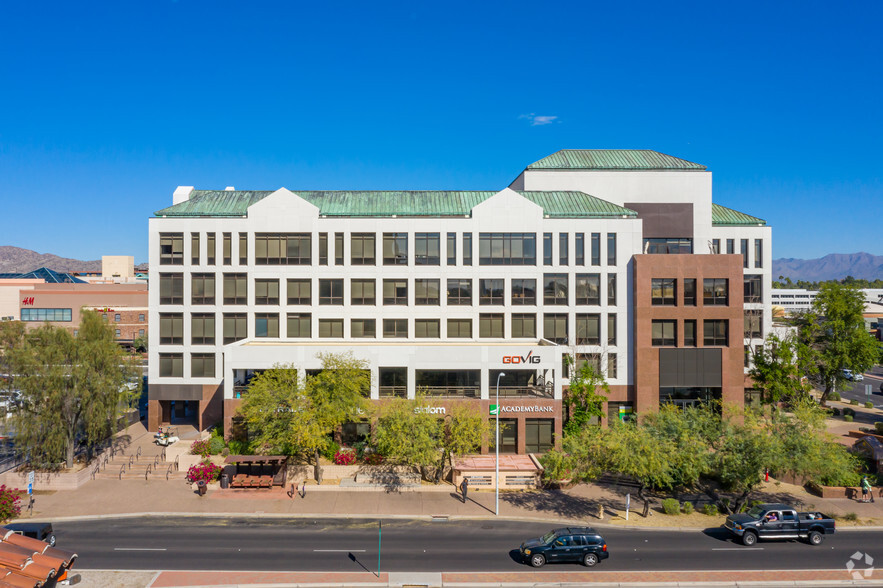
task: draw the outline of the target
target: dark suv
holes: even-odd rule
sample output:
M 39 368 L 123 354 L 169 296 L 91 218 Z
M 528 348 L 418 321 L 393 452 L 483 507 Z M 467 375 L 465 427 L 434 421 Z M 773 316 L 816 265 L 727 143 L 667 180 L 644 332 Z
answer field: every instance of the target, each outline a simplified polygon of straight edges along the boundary
M 46 523 L 22 522 L 9 524 L 4 525 L 6 529 L 10 530 L 22 535 L 47 542 L 50 546 L 54 547 L 56 543 L 56 538 L 54 533 L 52 523 Z
M 519 550 L 523 560 L 538 568 L 546 563 L 563 562 L 580 562 L 589 567 L 596 565 L 599 561 L 609 557 L 605 540 L 591 527 L 576 527 L 574 528 L 562 528 L 553 530 L 539 538 L 531 539 L 522 543 Z

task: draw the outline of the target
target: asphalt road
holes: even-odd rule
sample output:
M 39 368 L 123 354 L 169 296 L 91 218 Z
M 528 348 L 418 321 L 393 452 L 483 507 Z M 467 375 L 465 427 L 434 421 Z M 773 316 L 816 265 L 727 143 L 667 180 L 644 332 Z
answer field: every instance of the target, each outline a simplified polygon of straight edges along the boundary
M 846 401 L 853 400 L 858 400 L 862 405 L 869 400 L 874 403 L 877 408 L 883 408 L 883 393 L 881 393 L 880 386 L 883 381 L 883 366 L 876 366 L 864 374 L 864 380 L 860 382 L 847 382 L 844 389 L 840 390 L 841 398 Z M 870 385 L 872 393 L 870 399 L 866 394 L 866 385 Z
M 378 521 L 243 518 L 225 517 L 216 519 L 147 517 L 141 518 L 56 523 L 57 546 L 78 552 L 77 569 L 272 571 L 376 571 L 378 562 Z M 827 537 L 821 546 L 814 547 L 801 542 L 761 542 L 749 549 L 734 541 L 720 528 L 703 531 L 680 531 L 601 529 L 612 555 L 598 566 L 605 570 L 725 570 L 840 569 L 857 550 L 883 562 L 883 531 L 845 531 Z M 497 521 L 424 522 L 426 521 L 383 520 L 380 567 L 384 572 L 479 572 L 532 570 L 515 559 L 520 541 L 540 535 L 552 528 L 549 524 Z M 549 567 L 558 571 L 585 569 L 575 564 L 557 564 Z

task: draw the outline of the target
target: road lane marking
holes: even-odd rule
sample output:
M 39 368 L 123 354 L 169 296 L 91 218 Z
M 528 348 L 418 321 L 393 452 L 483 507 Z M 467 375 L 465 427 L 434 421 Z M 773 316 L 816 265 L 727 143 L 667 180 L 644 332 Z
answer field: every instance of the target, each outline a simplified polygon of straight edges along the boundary
M 751 548 L 747 547 L 733 547 L 729 548 L 712 548 L 713 551 L 743 551 L 762 550 L 765 548 L 761 547 L 755 547 Z
M 167 548 L 114 548 L 115 551 L 167 551 Z
M 364 553 L 367 551 L 363 549 L 360 550 L 342 549 L 314 549 L 313 552 L 337 552 L 360 553 Z

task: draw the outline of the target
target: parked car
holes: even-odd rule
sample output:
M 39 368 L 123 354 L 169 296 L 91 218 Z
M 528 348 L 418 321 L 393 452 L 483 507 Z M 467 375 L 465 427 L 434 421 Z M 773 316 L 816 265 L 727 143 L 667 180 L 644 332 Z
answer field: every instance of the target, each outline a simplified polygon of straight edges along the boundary
M 580 563 L 589 567 L 595 566 L 598 562 L 609 557 L 606 541 L 591 527 L 572 527 L 555 529 L 539 538 L 530 539 L 522 543 L 519 549 L 522 560 L 537 568 L 541 567 L 547 563 L 565 562 Z
M 847 380 L 852 381 L 858 382 L 863 381 L 863 373 L 853 373 L 853 371 L 848 369 L 843 369 L 842 371 L 843 375 Z
M 799 512 L 787 505 L 778 503 L 756 505 L 745 513 L 729 515 L 723 526 L 740 539 L 745 546 L 752 546 L 760 539 L 805 539 L 812 545 L 818 545 L 822 543 L 825 535 L 835 533 L 835 520 L 818 512 Z
M 54 547 L 56 543 L 56 538 L 51 523 L 29 523 L 12 523 L 4 525 L 6 529 L 11 530 L 22 535 L 47 542 L 50 546 Z

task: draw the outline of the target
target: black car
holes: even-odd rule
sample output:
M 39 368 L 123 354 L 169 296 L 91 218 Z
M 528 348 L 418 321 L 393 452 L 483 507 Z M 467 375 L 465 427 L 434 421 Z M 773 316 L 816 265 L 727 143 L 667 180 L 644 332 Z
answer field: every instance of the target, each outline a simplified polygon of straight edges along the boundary
M 54 547 L 56 543 L 56 538 L 51 523 L 12 523 L 4 525 L 5 528 L 25 536 L 47 542 L 50 546 Z
M 605 540 L 591 527 L 574 527 L 572 528 L 562 528 L 553 530 L 539 538 L 531 539 L 522 543 L 519 550 L 523 561 L 529 563 L 534 567 L 541 567 L 546 563 L 563 562 L 582 563 L 590 568 L 600 561 L 609 557 Z

